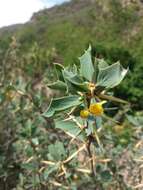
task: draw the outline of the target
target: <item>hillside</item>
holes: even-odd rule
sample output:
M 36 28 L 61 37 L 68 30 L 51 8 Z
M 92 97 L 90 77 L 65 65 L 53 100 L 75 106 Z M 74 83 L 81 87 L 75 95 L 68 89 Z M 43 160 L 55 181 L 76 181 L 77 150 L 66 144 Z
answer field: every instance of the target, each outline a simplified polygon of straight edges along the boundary
M 1 59 L 11 40 L 11 35 L 15 36 L 20 45 L 20 54 L 27 54 L 30 50 L 35 42 L 36 42 L 41 49 L 52 51 L 54 48 L 57 57 L 60 57 L 60 61 L 67 65 L 78 63 L 77 57 L 79 57 L 85 48 L 91 43 L 94 48 L 93 55 L 105 57 L 110 62 L 114 62 L 120 60 L 125 67 L 129 66 L 131 71 L 128 76 L 128 78 L 123 84 L 121 90 L 117 88 L 116 92 L 118 95 L 133 101 L 136 107 L 143 108 L 143 102 L 140 100 L 143 95 L 141 89 L 143 85 L 142 75 L 143 63 L 142 51 L 143 49 L 143 40 L 142 36 L 143 30 L 143 2 L 140 0 L 123 0 L 119 1 L 111 0 L 71 0 L 73 1 L 48 9 L 46 9 L 34 14 L 29 22 L 23 25 L 11 26 L 0 30 L 0 37 Z

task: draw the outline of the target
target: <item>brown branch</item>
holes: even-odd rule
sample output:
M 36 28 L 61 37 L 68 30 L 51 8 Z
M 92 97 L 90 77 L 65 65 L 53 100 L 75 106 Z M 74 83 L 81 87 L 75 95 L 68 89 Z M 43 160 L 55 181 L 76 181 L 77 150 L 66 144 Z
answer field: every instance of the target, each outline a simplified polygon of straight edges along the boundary
M 92 174 L 94 176 L 96 176 L 96 172 L 94 168 L 94 161 L 91 150 L 92 136 L 87 137 L 89 138 L 89 139 L 86 146 L 87 148 L 88 156 L 89 154 L 91 168 Z

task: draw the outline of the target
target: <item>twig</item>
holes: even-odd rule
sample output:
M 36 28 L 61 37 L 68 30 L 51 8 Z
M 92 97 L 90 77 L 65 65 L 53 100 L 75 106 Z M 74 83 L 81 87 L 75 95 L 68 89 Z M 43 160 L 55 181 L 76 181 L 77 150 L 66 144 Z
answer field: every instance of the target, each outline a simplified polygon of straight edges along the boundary
M 41 163 L 48 165 L 55 165 L 57 163 L 50 161 L 41 161 Z
M 62 184 L 56 181 L 49 181 L 49 183 L 50 183 L 57 187 L 61 187 L 65 189 L 68 189 L 69 190 L 69 187 L 65 186 Z
M 88 174 L 91 174 L 91 170 L 79 168 L 77 168 L 76 171 Z
M 96 172 L 94 168 L 93 156 L 92 155 L 90 147 L 91 147 L 91 144 L 92 140 L 90 135 L 89 138 L 87 145 L 86 144 L 88 154 L 91 160 L 90 161 L 91 168 L 92 174 L 92 175 L 96 176 Z
M 71 144 L 76 138 L 77 137 L 79 136 L 82 131 L 83 130 L 79 131 L 78 131 L 75 135 L 70 141 L 68 146 L 71 145 Z
M 139 184 L 133 187 L 135 189 L 142 188 L 143 186 L 143 184 Z
M 81 151 L 86 148 L 86 145 L 85 144 L 75 152 L 65 160 L 63 162 L 64 164 L 70 161 Z
M 128 102 L 119 98 L 112 96 L 111 96 L 104 94 L 99 94 L 98 96 L 102 99 L 110 100 L 116 102 L 127 104 L 130 104 Z

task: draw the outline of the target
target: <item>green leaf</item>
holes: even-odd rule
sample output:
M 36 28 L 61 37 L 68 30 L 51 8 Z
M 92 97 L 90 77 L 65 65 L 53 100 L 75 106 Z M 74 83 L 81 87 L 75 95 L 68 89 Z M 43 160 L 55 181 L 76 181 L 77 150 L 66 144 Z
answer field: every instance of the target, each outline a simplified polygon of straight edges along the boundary
M 106 170 L 102 171 L 100 175 L 101 175 L 101 179 L 105 182 L 108 182 L 112 180 L 112 176 L 109 170 Z
M 68 89 L 68 91 L 74 92 L 75 93 L 79 91 L 86 92 L 88 91 L 88 87 L 87 83 L 82 80 L 78 75 L 70 71 L 69 73 L 69 71 L 65 69 L 64 71 L 63 69 L 63 74 L 64 78 L 67 83 Z
M 44 179 L 46 180 L 50 177 L 48 176 L 58 170 L 59 166 L 59 164 L 55 164 L 57 165 L 50 166 L 44 170 L 43 175 L 44 175 Z
M 88 136 L 89 136 L 94 133 L 95 129 L 94 130 L 95 125 L 94 127 L 93 122 L 88 122 L 88 128 L 85 129 L 87 137 Z
M 61 64 L 55 63 L 54 64 L 56 71 L 57 76 L 60 81 L 64 81 L 63 74 L 62 76 L 62 71 L 64 68 Z
M 39 141 L 38 138 L 32 138 L 31 142 L 32 140 L 32 142 L 35 146 L 39 145 Z
M 64 69 L 62 72 L 65 80 L 67 80 L 72 83 L 76 85 L 80 84 L 84 82 L 77 74 L 78 73 L 73 73 L 72 71 L 68 71 L 68 69 Z
M 62 142 L 56 141 L 56 143 L 54 144 L 49 145 L 48 148 L 48 153 L 49 151 L 48 157 L 53 160 L 55 161 L 59 161 L 64 159 L 66 156 L 66 152 L 64 146 Z
M 96 125 L 97 130 L 98 129 L 102 127 L 102 118 L 99 116 L 98 115 L 95 119 Z
M 38 167 L 37 163 L 31 162 L 27 163 L 22 163 L 21 165 L 22 169 L 30 170 L 33 171 Z
M 98 67 L 100 69 L 98 70 L 103 69 L 109 66 L 107 63 L 104 59 L 97 59 L 98 63 Z
M 116 63 L 110 66 L 108 66 L 104 68 L 100 66 L 99 69 L 99 71 L 97 79 L 97 86 L 101 86 L 107 88 L 112 88 L 118 85 L 123 79 L 127 73 L 128 69 L 124 69 L 119 62 Z
M 80 98 L 80 96 L 68 96 L 60 98 L 52 99 L 50 104 L 47 110 L 47 112 L 46 110 L 44 114 L 43 112 L 43 116 L 46 117 L 51 117 L 55 114 L 59 112 L 63 111 L 72 107 L 78 106 L 78 105 L 82 104 L 82 102 Z
M 143 117 L 141 116 L 135 116 L 129 115 L 127 114 L 126 116 L 129 122 L 133 124 L 134 125 L 140 127 L 138 126 L 143 126 Z
M 51 84 L 48 84 L 48 86 L 50 89 L 57 90 L 66 91 L 67 90 L 67 86 L 63 81 L 59 81 L 59 80 Z
M 91 45 L 80 58 L 79 57 L 81 66 L 80 68 L 80 72 L 83 77 L 89 81 L 92 81 L 94 70 L 94 69 L 91 56 Z
M 95 57 L 95 60 L 93 65 L 94 67 L 93 81 L 95 84 L 97 82 L 97 78 L 99 70 L 100 69 L 104 68 L 108 66 L 109 66 L 105 60 L 104 59 L 100 59 Z
M 85 133 L 82 131 L 81 130 L 77 125 L 76 122 L 72 121 L 55 121 L 55 127 L 62 130 L 66 133 L 67 133 L 71 136 L 76 138 L 77 136 L 80 140 L 84 140 L 86 137 L 85 138 Z

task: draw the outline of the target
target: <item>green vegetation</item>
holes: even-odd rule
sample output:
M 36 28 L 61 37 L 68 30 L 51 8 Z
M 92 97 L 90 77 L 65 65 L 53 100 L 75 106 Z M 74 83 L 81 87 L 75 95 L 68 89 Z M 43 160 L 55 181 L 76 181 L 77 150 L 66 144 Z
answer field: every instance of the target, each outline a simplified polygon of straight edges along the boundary
M 120 60 L 123 65 L 130 67 L 130 73 L 127 80 L 122 85 L 123 92 L 120 92 L 117 88 L 116 93 L 125 98 L 129 98 L 129 100 L 133 101 L 136 109 L 142 109 L 143 107 L 142 101 L 137 102 L 143 96 L 141 88 L 142 86 L 142 81 L 141 79 L 139 84 L 138 79 L 142 78 L 142 72 L 141 74 L 143 60 L 142 55 L 143 44 L 142 39 L 143 24 L 141 15 L 143 14 L 142 7 L 143 6 L 141 2 L 131 2 L 126 5 L 126 1 L 117 1 L 109 0 L 105 2 L 99 1 L 93 1 L 82 0 L 78 1 L 73 1 L 70 3 L 66 3 L 58 7 L 36 13 L 32 18 L 30 22 L 22 26 L 13 29 L 6 33 L 2 31 L 0 45 L 2 51 L 7 48 L 10 41 L 10 34 L 15 36 L 21 45 L 20 50 L 20 56 L 24 53 L 28 53 L 31 48 L 34 44 L 36 42 L 41 49 L 55 50 L 57 54 L 55 61 L 59 61 L 66 65 L 78 64 L 78 60 L 75 58 L 80 56 L 82 50 L 90 44 L 94 45 L 94 57 L 96 55 L 104 57 L 110 62 Z
M 72 0 L 71 2 L 46 10 L 34 14 L 31 21 L 23 25 L 7 27 L 0 30 L 0 151 L 0 189 L 5 190 L 62 190 L 66 189 L 73 190 L 79 189 L 118 190 L 123 190 L 142 189 L 143 180 L 142 175 L 142 154 L 143 100 L 142 102 L 143 93 L 142 89 L 143 83 L 143 59 L 142 55 L 143 45 L 142 35 L 143 29 L 143 5 L 141 1 L 111 0 Z M 89 43 L 93 49 L 88 49 L 83 55 L 83 50 L 89 47 Z
M 93 65 L 90 47 L 80 59 L 80 67 L 76 66 L 65 68 L 60 64 L 50 64 L 56 53 L 52 51 L 44 52 L 35 44 L 27 54 L 19 59 L 19 46 L 14 37 L 5 55 L 4 63 L 1 77 L 0 96 L 0 118 L 1 122 L 0 127 L 0 139 L 1 143 L 0 150 L 0 180 L 1 188 L 8 190 L 51 189 L 85 189 L 85 185 L 90 189 L 95 189 L 95 187 L 101 189 L 123 189 L 127 190 L 139 185 L 135 180 L 140 178 L 140 165 L 133 160 L 142 159 L 141 139 L 142 135 L 142 112 L 133 115 L 128 102 L 118 98 L 112 97 L 108 90 L 119 84 L 126 74 L 127 70 L 122 67 L 119 62 L 110 66 L 102 59 L 96 58 Z M 124 176 L 126 169 L 125 165 L 129 167 L 128 171 L 130 175 Z M 62 91 L 60 94 L 56 91 L 51 92 L 49 88 Z M 16 69 L 10 72 L 9 64 Z M 109 101 L 107 102 L 96 102 L 101 99 Z M 128 156 L 130 163 L 124 163 Z M 51 101 L 50 95 L 57 97 Z M 131 170 L 134 163 L 135 170 Z M 84 128 L 88 122 L 89 126 Z M 131 180 L 129 176 L 134 176 Z M 127 153 L 123 154 L 126 149 Z M 48 60 L 49 64 L 45 64 Z M 134 150 L 134 158 L 132 156 Z M 114 116 L 114 119 L 109 116 Z M 107 94 L 104 93 L 106 89 Z M 63 130 L 67 135 L 62 132 Z M 125 167 L 125 170 L 121 169 Z

